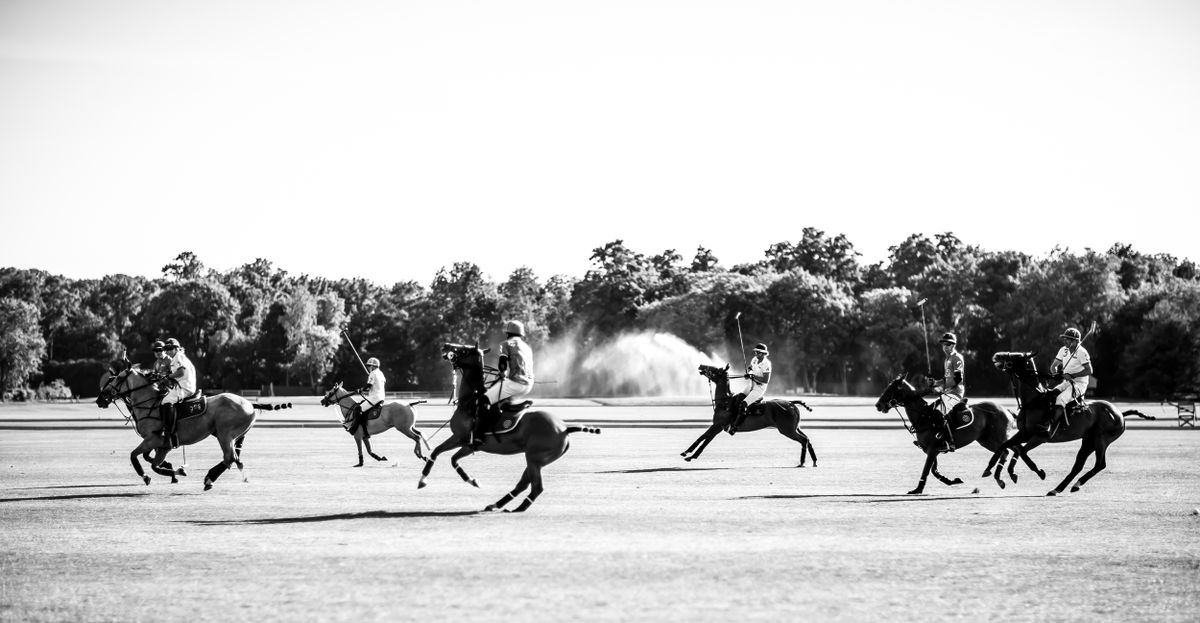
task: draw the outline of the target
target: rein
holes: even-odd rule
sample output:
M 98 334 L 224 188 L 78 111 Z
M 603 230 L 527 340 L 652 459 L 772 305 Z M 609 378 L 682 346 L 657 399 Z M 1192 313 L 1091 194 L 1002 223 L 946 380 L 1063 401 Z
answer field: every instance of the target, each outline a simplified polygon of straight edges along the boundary
M 119 387 L 123 382 L 128 389 L 121 391 L 114 390 L 109 404 L 115 404 L 118 397 L 125 405 L 129 412 L 124 418 L 127 425 L 131 419 L 135 428 L 141 420 L 150 419 L 161 419 L 160 417 L 152 415 L 155 409 L 161 405 L 162 397 L 157 391 L 153 396 L 135 403 L 130 399 L 133 393 L 144 388 L 152 388 L 153 382 L 150 378 L 140 373 L 137 374 L 148 381 L 146 385 L 135 387 L 129 387 L 128 377 L 135 373 L 132 370 L 116 383 Z M 146 408 L 146 413 L 140 420 L 137 414 L 137 408 Z

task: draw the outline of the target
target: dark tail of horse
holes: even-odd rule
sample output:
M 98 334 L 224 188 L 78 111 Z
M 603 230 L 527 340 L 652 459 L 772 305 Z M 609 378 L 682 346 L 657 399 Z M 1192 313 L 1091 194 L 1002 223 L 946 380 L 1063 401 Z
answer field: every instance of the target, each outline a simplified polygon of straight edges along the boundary
M 1127 417 L 1131 415 L 1136 415 L 1143 419 L 1152 420 L 1156 420 L 1156 417 L 1146 415 L 1141 412 L 1137 410 L 1132 409 L 1121 412 L 1123 417 Z
M 568 426 L 566 429 L 566 433 L 569 434 L 582 432 L 585 433 L 597 434 L 601 434 L 601 429 L 597 427 L 581 426 Z
M 407 403 L 410 408 L 417 405 L 426 403 L 429 401 L 423 399 L 414 401 Z
M 254 408 L 267 411 L 278 410 L 292 408 L 292 403 L 287 403 L 274 404 L 260 403 L 251 403 Z

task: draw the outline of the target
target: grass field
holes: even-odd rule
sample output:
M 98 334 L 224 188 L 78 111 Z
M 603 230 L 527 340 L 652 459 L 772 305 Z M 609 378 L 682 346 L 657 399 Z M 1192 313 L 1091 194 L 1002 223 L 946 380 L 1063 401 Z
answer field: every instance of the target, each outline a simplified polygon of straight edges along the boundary
M 354 470 L 353 442 L 337 428 L 263 428 L 250 432 L 244 453 L 249 483 L 230 470 L 210 492 L 201 492 L 203 473 L 220 458 L 213 439 L 188 449 L 190 476 L 174 486 L 161 477 L 144 487 L 127 462 L 135 438 L 128 429 L 0 430 L 0 619 L 16 621 L 397 620 L 729 620 L 1027 620 L 1196 621 L 1200 607 L 1200 498 L 1200 434 L 1167 428 L 1130 430 L 1109 451 L 1109 467 L 1075 495 L 1043 497 L 1070 467 L 1076 445 L 1042 446 L 1033 456 L 1049 474 L 1044 483 L 1019 466 L 1021 481 L 1002 490 L 979 476 L 989 455 L 975 445 L 942 459 L 942 472 L 967 482 L 951 489 L 931 480 L 924 496 L 903 495 L 915 485 L 923 459 L 903 429 L 810 429 L 820 467 L 797 469 L 799 446 L 770 431 L 718 438 L 698 461 L 686 464 L 678 455 L 700 431 L 693 428 L 608 428 L 600 436 L 574 435 L 569 453 L 546 470 L 546 492 L 526 515 L 476 512 L 511 488 L 524 465 L 520 457 L 476 456 L 463 462 L 483 489 L 463 484 L 443 456 L 424 490 L 415 489 L 420 467 L 407 440 L 393 432 L 376 437 L 376 449 L 391 460 Z M 659 411 L 690 419 L 696 408 Z

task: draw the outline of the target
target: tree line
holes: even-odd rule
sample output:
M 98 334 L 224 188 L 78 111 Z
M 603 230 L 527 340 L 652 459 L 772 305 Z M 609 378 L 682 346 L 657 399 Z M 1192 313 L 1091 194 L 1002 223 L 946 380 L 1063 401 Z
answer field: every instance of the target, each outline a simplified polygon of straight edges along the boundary
M 1055 249 L 1039 257 L 1012 251 L 989 251 L 963 242 L 952 234 L 915 234 L 890 248 L 887 260 L 866 265 L 847 238 L 807 227 L 798 241 L 771 244 L 760 261 L 726 267 L 704 246 L 689 260 L 672 249 L 648 256 L 616 240 L 592 250 L 592 268 L 582 277 L 540 276 L 523 267 L 497 282 L 468 260 L 440 269 L 427 286 L 410 280 L 384 287 L 365 280 L 292 275 L 263 258 L 225 272 L 207 268 L 193 252 L 180 253 L 155 279 L 117 274 L 97 279 L 73 279 L 34 269 L 0 268 L 0 381 L 6 389 L 64 379 L 76 394 L 94 395 L 99 375 L 126 352 L 131 360 L 149 362 L 151 342 L 170 336 L 180 338 L 197 367 L 202 387 L 235 390 L 273 384 L 318 390 L 334 381 L 361 382 L 364 373 L 341 332 L 352 336 L 363 357 L 379 357 L 393 390 L 445 390 L 451 382 L 439 348 L 446 340 L 495 345 L 506 319 L 523 319 L 535 350 L 556 340 L 572 340 L 580 353 L 633 331 L 666 332 L 741 367 L 740 341 L 769 343 L 776 372 L 771 389 L 870 395 L 898 372 L 940 372 L 942 356 L 935 340 L 945 331 L 955 331 L 967 361 L 968 393 L 1008 394 L 1008 381 L 989 365 L 992 352 L 1037 349 L 1044 367 L 1058 347 L 1057 337 L 1067 326 L 1100 327 L 1088 341 L 1101 395 L 1157 399 L 1194 390 L 1200 382 L 1200 274 L 1192 261 L 1116 245 L 1104 252 Z

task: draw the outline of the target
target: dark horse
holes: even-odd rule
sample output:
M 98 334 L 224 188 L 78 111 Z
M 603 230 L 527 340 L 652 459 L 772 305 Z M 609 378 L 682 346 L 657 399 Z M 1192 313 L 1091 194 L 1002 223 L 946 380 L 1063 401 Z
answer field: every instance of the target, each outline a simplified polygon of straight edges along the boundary
M 580 432 L 599 434 L 600 428 L 580 426 L 568 426 L 556 416 L 544 411 L 524 411 L 514 427 L 502 433 L 487 433 L 478 450 L 505 455 L 524 453 L 527 467 L 515 488 L 485 510 L 499 510 L 527 488 L 531 491 L 514 512 L 522 512 L 528 509 L 543 491 L 541 470 L 564 454 L 569 448 L 568 435 Z M 418 486 L 422 488 L 439 455 L 454 448 L 460 448 L 452 457 L 451 463 L 462 479 L 472 485 L 479 486 L 458 462 L 476 451 L 470 444 L 477 406 L 485 391 L 483 355 L 484 351 L 477 346 L 446 343 L 443 347 L 443 357 L 462 373 L 458 394 L 459 398 L 456 409 L 449 420 L 450 438 L 438 445 L 427 459 Z
M 919 494 L 923 492 L 928 475 L 932 472 L 937 479 L 948 485 L 962 484 L 962 479 L 949 480 L 937 472 L 937 456 L 942 450 L 942 443 L 935 437 L 942 428 L 938 419 L 940 415 L 932 405 L 925 402 L 922 396 L 924 392 L 917 391 L 902 375 L 898 375 L 885 389 L 874 407 L 883 414 L 898 406 L 903 407 L 908 418 L 912 423 L 912 432 L 916 437 L 916 445 L 926 453 L 926 459 L 918 486 L 908 494 Z M 961 448 L 975 442 L 1000 456 L 999 451 L 1016 429 L 1016 422 L 1011 414 L 993 402 L 969 402 L 965 407 L 952 409 L 948 415 L 953 432 L 955 447 Z M 1001 472 L 997 469 L 997 479 Z
M 817 457 L 808 436 L 800 430 L 800 414 L 797 404 L 803 405 L 808 408 L 802 401 L 775 400 L 764 400 L 749 411 L 738 430 L 743 431 L 755 431 L 774 426 L 782 435 L 801 443 L 801 458 L 798 467 L 805 467 L 806 452 L 811 455 L 813 467 L 817 467 Z M 730 409 L 732 396 L 730 389 L 728 373 L 729 366 L 719 367 L 707 365 L 699 365 L 699 373 L 717 386 L 713 402 L 713 423 L 681 454 L 687 462 L 698 458 L 706 447 L 732 420 Z
M 1000 453 L 1011 448 L 1020 455 L 1029 467 L 1044 479 L 1044 472 L 1036 467 L 1028 456 L 1028 451 L 1044 443 L 1061 443 L 1081 439 L 1082 443 L 1071 471 L 1057 487 L 1046 494 L 1052 496 L 1060 494 L 1081 470 L 1087 458 L 1094 453 L 1096 458 L 1094 467 L 1083 475 L 1070 491 L 1076 492 L 1091 478 L 1106 467 L 1106 452 L 1109 445 L 1122 435 L 1125 429 L 1124 416 L 1136 415 L 1145 419 L 1156 419 L 1135 410 L 1120 412 L 1110 403 L 1100 400 L 1089 401 L 1086 407 L 1068 414 L 1061 425 L 1054 427 L 1049 435 L 1038 426 L 1049 418 L 1055 405 L 1055 398 L 1048 393 L 1044 381 L 1052 377 L 1038 374 L 1034 360 L 1035 352 L 999 352 L 992 357 L 994 365 L 1011 376 L 1019 405 L 1018 422 L 1019 432 L 996 449 L 988 465 L 989 472 L 1000 458 Z
M 155 384 L 165 379 L 161 375 L 130 366 L 118 372 L 111 369 L 101 378 L 101 389 L 96 401 L 98 407 L 105 408 L 118 399 L 124 402 L 134 422 L 135 430 L 143 440 L 129 455 L 136 473 L 149 485 L 150 477 L 144 473 L 138 458 L 139 454 L 148 460 L 149 451 L 156 452 L 150 467 L 157 473 L 168 476 L 185 475 L 183 468 L 175 469 L 164 460 L 170 448 L 162 433 L 162 422 L 158 407 L 161 403 L 162 394 Z M 231 466 L 236 465 L 246 481 L 240 454 L 245 435 L 256 420 L 256 408 L 273 409 L 271 405 L 254 404 L 237 395 L 225 393 L 205 398 L 207 404 L 205 412 L 193 417 L 179 417 L 176 431 L 180 445 L 192 445 L 212 435 L 216 437 L 223 453 L 222 461 L 209 470 L 204 481 L 204 490 L 209 490 L 220 475 Z

